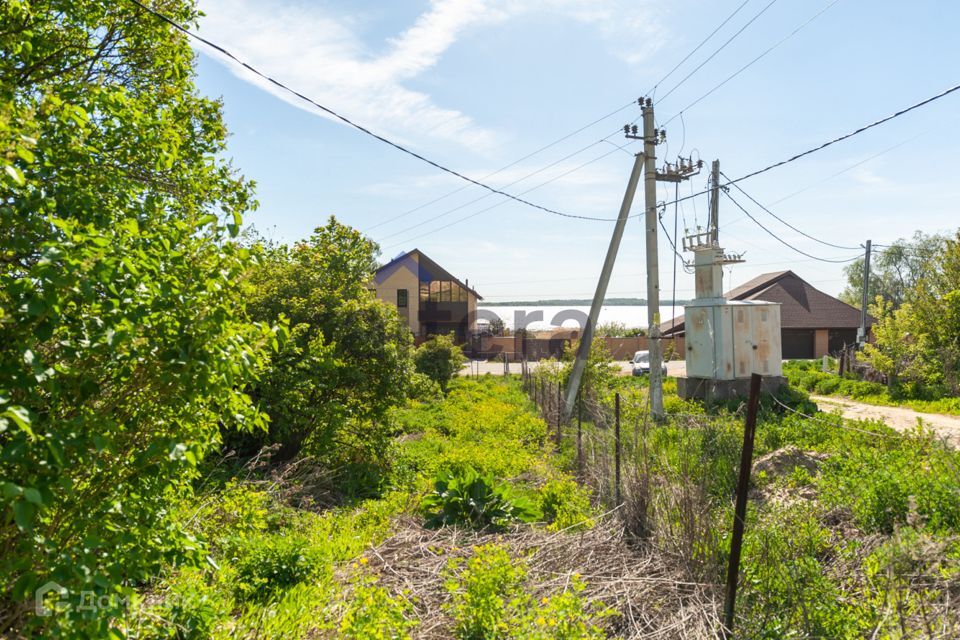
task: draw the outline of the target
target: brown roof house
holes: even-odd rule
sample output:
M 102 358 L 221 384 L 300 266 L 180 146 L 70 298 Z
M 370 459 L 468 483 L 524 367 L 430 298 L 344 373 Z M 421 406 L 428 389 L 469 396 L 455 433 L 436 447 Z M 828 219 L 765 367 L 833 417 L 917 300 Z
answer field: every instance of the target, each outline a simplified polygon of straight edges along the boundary
M 462 282 L 417 249 L 402 254 L 380 267 L 374 274 L 374 287 L 377 297 L 387 303 L 395 306 L 416 337 L 426 337 L 431 335 L 450 334 L 459 343 L 465 342 L 470 334 L 476 330 L 477 302 L 483 298 L 465 282 Z
M 824 355 L 838 353 L 844 346 L 855 343 L 861 315 L 859 310 L 815 288 L 791 271 L 785 271 L 763 274 L 724 294 L 724 298 L 729 301 L 750 301 L 759 300 L 780 304 L 782 357 L 786 359 L 819 358 Z M 662 335 L 666 337 L 685 335 L 684 317 L 661 324 Z M 868 333 L 874 319 L 868 315 L 867 320 Z

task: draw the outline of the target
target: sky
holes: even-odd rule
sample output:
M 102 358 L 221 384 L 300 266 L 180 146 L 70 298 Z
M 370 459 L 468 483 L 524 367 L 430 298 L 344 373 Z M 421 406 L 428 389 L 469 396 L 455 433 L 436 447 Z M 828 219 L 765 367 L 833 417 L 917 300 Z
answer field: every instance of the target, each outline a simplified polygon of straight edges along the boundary
M 960 81 L 960 49 L 955 42 L 960 3 L 925 0 L 748 0 L 726 25 L 671 75 L 666 75 L 744 2 L 740 0 L 668 2 L 645 0 L 453 0 L 382 2 L 316 0 L 200 0 L 200 33 L 276 79 L 362 125 L 456 171 L 543 206 L 574 215 L 616 218 L 639 143 L 624 139 L 621 125 L 641 118 L 636 98 L 652 95 L 657 120 L 667 131 L 666 143 L 657 147 L 658 165 L 681 155 L 704 159 L 705 171 L 680 185 L 661 183 L 657 199 L 664 202 L 705 189 L 710 160 L 719 159 L 723 173 L 732 179 L 784 159 L 934 95 Z M 558 217 L 472 186 L 348 127 L 195 43 L 198 54 L 198 87 L 204 95 L 221 98 L 230 135 L 226 155 L 239 173 L 256 182 L 259 208 L 247 217 L 265 236 L 284 243 L 303 239 L 333 215 L 379 242 L 383 261 L 417 247 L 490 301 L 592 297 L 614 223 Z M 748 194 L 803 232 L 849 250 L 824 246 L 787 228 L 733 189 L 730 194 L 781 240 L 816 258 L 844 260 L 857 256 L 865 239 L 886 244 L 915 232 L 955 232 L 960 225 L 960 187 L 951 164 L 960 145 L 960 92 L 839 144 L 740 184 Z M 728 253 L 742 253 L 746 262 L 727 267 L 725 289 L 763 273 L 788 269 L 833 295 L 844 289 L 843 264 L 806 257 L 774 239 L 725 198 L 720 199 L 720 243 Z M 627 225 L 607 297 L 646 297 L 644 218 L 635 216 Z M 693 278 L 684 272 L 661 228 L 659 242 L 661 297 L 692 298 Z M 704 226 L 709 204 L 703 195 L 666 208 L 661 221 L 671 234 Z M 689 105 L 772 47 L 768 53 L 693 106 Z M 641 188 L 631 213 L 643 213 Z M 534 155 L 525 157 L 583 127 L 579 132 Z

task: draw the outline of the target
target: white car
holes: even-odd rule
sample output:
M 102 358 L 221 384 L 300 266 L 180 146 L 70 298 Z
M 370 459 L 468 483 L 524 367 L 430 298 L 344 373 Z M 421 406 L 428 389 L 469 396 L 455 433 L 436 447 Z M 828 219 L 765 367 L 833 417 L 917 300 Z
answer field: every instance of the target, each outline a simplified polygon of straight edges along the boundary
M 636 352 L 631 362 L 632 364 L 632 374 L 635 376 L 646 375 L 650 373 L 650 364 L 649 351 L 644 350 Z M 667 376 L 667 369 L 666 364 L 664 361 L 661 365 L 661 371 L 663 376 Z

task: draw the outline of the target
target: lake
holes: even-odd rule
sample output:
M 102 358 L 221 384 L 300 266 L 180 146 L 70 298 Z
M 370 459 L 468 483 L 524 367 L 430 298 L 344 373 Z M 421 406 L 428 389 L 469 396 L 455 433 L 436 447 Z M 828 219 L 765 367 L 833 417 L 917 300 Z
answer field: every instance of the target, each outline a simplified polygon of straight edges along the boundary
M 482 320 L 490 312 L 501 318 L 507 328 L 513 330 L 518 321 L 522 324 L 528 317 L 527 328 L 533 330 L 544 330 L 561 326 L 572 328 L 579 326 L 576 317 L 586 318 L 590 310 L 589 306 L 487 306 L 479 305 L 478 310 L 478 318 Z M 598 319 L 598 324 L 621 323 L 631 328 L 647 326 L 647 306 L 611 305 L 602 307 Z M 661 305 L 661 319 L 669 319 L 671 315 L 671 305 Z M 676 315 L 683 315 L 683 306 L 677 304 Z M 541 314 L 540 319 L 529 317 L 537 312 Z

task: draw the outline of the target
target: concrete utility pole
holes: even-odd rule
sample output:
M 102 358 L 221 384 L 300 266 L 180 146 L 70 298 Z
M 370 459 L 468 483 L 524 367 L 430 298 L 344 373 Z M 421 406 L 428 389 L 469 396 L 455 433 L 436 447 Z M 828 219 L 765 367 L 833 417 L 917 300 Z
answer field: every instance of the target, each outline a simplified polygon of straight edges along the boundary
M 862 301 L 861 312 L 861 323 L 858 332 L 857 341 L 860 348 L 864 346 L 867 340 L 866 326 L 867 318 L 867 311 L 869 299 L 870 260 L 871 258 L 871 240 L 867 239 L 865 246 L 865 253 L 863 279 Z
M 708 230 L 711 233 L 710 238 L 714 245 L 718 245 L 719 207 L 719 181 L 720 175 L 719 160 L 713 160 L 711 170 L 711 188 L 710 211 L 710 226 Z
M 587 324 L 583 330 L 573 368 L 568 384 L 565 402 L 565 416 L 571 416 L 577 398 L 582 378 L 589 355 L 591 345 L 600 310 L 606 295 L 607 288 L 637 187 L 644 159 L 644 154 L 637 154 L 615 226 L 592 303 Z M 624 130 L 629 134 L 629 125 Z M 636 132 L 636 125 L 632 130 Z
M 662 379 L 662 351 L 660 341 L 660 330 L 658 248 L 657 228 L 658 218 L 656 202 L 657 177 L 656 166 L 656 146 L 659 137 L 655 127 L 653 103 L 648 97 L 642 107 L 644 152 L 645 209 L 647 290 L 648 324 L 648 343 L 650 368 L 649 393 L 651 415 L 658 420 L 664 418 Z

